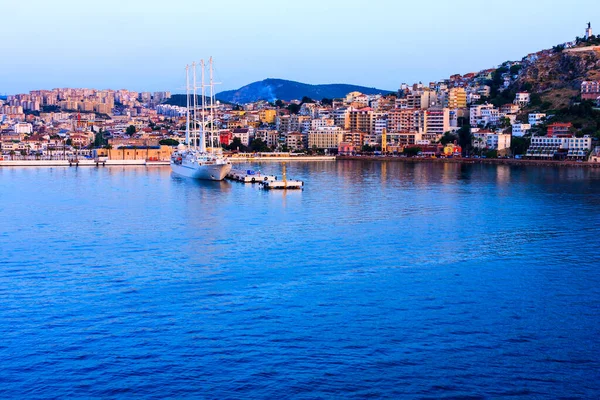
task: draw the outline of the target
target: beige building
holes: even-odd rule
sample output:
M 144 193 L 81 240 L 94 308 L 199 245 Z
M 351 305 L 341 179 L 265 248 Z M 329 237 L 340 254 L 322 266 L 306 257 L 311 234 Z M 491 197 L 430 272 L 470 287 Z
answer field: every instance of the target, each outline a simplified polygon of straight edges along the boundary
M 255 134 L 255 139 L 259 139 L 265 143 L 270 147 L 277 146 L 279 138 L 279 132 L 275 130 L 258 130 Z
M 418 109 L 394 109 L 388 113 L 387 125 L 388 132 L 420 132 L 425 130 L 425 111 Z
M 371 133 L 372 127 L 371 119 L 372 119 L 373 110 L 367 107 L 356 110 L 349 111 L 349 130 L 353 132 L 364 132 Z
M 286 137 L 286 143 L 287 147 L 291 150 L 304 150 L 306 147 L 306 136 L 299 132 L 290 132 Z
M 315 148 L 320 149 L 337 149 L 339 144 L 343 141 L 345 131 L 339 127 L 323 127 L 316 130 L 312 130 L 308 132 L 308 148 L 311 149 Z

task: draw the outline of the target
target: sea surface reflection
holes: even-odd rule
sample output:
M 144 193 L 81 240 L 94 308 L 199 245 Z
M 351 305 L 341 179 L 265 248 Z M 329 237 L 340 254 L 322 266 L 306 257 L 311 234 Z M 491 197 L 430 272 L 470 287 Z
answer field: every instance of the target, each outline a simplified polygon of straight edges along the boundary
M 174 176 L 169 168 L 121 167 L 91 168 L 2 168 L 0 176 L 0 398 L 108 397 L 303 398 L 495 398 L 508 396 L 550 398 L 597 398 L 600 394 L 600 257 L 596 248 L 600 231 L 600 170 L 445 164 L 418 164 L 340 161 L 288 163 L 288 176 L 305 181 L 305 191 L 268 191 L 234 182 L 200 182 Z M 281 175 L 280 163 L 238 166 Z

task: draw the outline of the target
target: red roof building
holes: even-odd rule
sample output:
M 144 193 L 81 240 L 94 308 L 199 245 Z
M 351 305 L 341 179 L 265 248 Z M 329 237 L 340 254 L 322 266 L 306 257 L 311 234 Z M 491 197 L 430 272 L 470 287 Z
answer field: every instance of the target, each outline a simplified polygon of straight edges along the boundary
M 569 131 L 573 124 L 569 123 L 554 123 L 549 125 L 548 124 L 547 135 L 548 137 L 552 137 L 560 135 L 570 135 Z
M 220 132 L 219 137 L 219 142 L 220 144 L 228 146 L 233 140 L 233 136 L 232 132 L 228 131 L 223 131 L 225 132 Z

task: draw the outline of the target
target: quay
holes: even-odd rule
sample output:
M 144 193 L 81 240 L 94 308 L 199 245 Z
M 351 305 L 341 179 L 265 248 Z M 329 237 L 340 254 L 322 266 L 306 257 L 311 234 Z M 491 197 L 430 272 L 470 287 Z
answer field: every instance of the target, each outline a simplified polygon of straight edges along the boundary
M 285 155 L 268 155 L 271 153 L 262 153 L 257 155 L 250 153 L 243 154 L 236 154 L 227 157 L 232 162 L 284 162 L 303 161 L 301 162 L 310 161 L 336 161 L 336 155 L 326 156 L 309 156 L 305 155 L 301 156 Z
M 149 161 L 141 159 L 142 160 L 112 160 L 90 159 L 68 159 L 64 160 L 4 160 L 0 161 L 0 167 L 81 167 L 119 166 L 168 166 L 170 161 Z
M 344 155 L 335 157 L 338 160 L 372 161 L 416 163 L 436 163 L 459 164 L 477 164 L 500 165 L 527 166 L 556 167 L 596 168 L 600 168 L 600 162 L 582 162 L 570 161 L 548 160 L 512 159 L 478 158 L 443 158 L 386 156 L 348 156 Z

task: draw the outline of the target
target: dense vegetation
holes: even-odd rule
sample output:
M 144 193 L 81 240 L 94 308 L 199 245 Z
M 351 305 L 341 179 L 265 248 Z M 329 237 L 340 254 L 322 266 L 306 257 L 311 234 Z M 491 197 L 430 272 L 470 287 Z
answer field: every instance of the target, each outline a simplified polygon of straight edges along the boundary
M 553 111 L 552 122 L 571 122 L 575 131 L 578 136 L 590 135 L 600 139 L 600 110 L 596 108 L 592 101 L 583 101 L 578 103 L 573 104 L 568 107 Z
M 168 138 L 167 139 L 163 139 L 159 141 L 160 146 L 161 145 L 172 146 L 177 146 L 181 143 L 177 140 L 169 138 Z
M 173 94 L 170 98 L 166 100 L 163 104 L 173 105 L 182 107 L 186 107 L 187 105 L 187 96 L 184 94 Z M 198 105 L 200 105 L 202 100 L 202 96 L 200 95 L 196 95 L 196 100 Z M 207 106 L 210 102 L 210 98 L 209 96 L 205 96 L 205 103 Z M 190 101 L 193 101 L 193 96 L 190 96 Z

